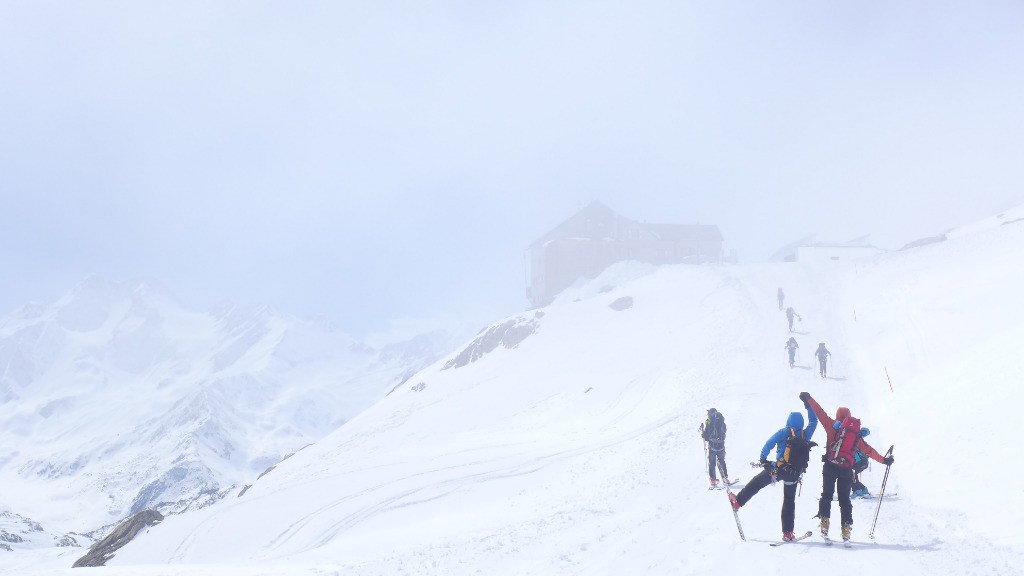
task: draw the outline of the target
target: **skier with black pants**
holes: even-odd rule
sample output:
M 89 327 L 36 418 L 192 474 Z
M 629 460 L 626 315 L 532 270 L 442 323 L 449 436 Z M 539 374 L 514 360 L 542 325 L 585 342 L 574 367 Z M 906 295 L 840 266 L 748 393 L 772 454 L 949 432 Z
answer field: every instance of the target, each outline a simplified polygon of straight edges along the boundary
M 823 457 L 823 488 L 818 510 L 819 527 L 823 537 L 828 541 L 829 521 L 833 495 L 837 492 L 841 515 L 841 532 L 844 542 L 848 542 L 851 536 L 853 520 L 850 494 L 854 476 L 853 468 L 856 449 L 860 449 L 864 454 L 882 464 L 891 465 L 893 461 L 893 456 L 884 457 L 863 440 L 859 420 L 853 417 L 847 407 L 839 407 L 836 412 L 836 418 L 832 420 L 809 393 L 801 392 L 799 396 L 823 424 L 826 434 L 826 453 Z
M 826 348 L 824 342 L 818 344 L 815 354 L 819 362 L 819 370 L 821 378 L 825 378 L 827 374 L 827 366 L 828 360 L 831 355 L 830 351 Z
M 816 444 L 809 441 L 819 423 L 812 409 L 808 408 L 807 413 L 809 423 L 805 429 L 803 416 L 798 412 L 791 412 L 787 419 L 786 426 L 779 430 L 768 439 L 760 454 L 760 462 L 763 468 L 738 494 L 728 494 L 733 509 L 737 510 L 745 504 L 764 487 L 779 480 L 784 483 L 781 521 L 784 540 L 790 541 L 794 539 L 793 531 L 795 522 L 795 498 L 798 484 L 807 465 L 809 450 Z M 767 457 L 772 447 L 776 447 L 776 462 L 768 462 Z
M 788 353 L 789 365 L 791 368 L 794 367 L 795 361 L 795 356 L 799 348 L 799 344 L 797 342 L 794 337 L 790 337 L 788 341 L 786 342 L 785 347 Z
M 724 482 L 730 485 L 725 459 L 725 438 L 727 429 L 723 415 L 714 408 L 710 408 L 707 412 L 708 418 L 700 427 L 701 436 L 707 444 L 708 460 L 708 468 L 711 486 L 715 487 L 719 484 L 716 475 L 716 468 L 720 465 Z
M 789 332 L 793 332 L 793 323 L 794 317 L 801 321 L 802 319 L 795 311 L 791 306 L 786 309 L 786 315 L 788 323 Z

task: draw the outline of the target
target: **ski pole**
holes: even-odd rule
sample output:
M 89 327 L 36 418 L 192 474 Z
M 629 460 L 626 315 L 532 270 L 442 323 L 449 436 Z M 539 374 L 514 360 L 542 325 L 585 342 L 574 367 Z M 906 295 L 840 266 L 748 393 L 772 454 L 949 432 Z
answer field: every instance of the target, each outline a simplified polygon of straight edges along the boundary
M 710 473 L 710 461 L 708 451 L 708 444 L 706 440 L 703 442 L 704 448 L 704 453 L 705 455 L 704 460 L 704 464 L 703 468 L 704 468 Z
M 886 485 L 891 465 L 887 465 L 880 490 L 874 518 L 871 529 L 868 534 L 869 538 L 874 539 L 874 532 L 883 498 Z M 884 457 L 890 457 L 893 451 L 894 445 L 888 449 Z

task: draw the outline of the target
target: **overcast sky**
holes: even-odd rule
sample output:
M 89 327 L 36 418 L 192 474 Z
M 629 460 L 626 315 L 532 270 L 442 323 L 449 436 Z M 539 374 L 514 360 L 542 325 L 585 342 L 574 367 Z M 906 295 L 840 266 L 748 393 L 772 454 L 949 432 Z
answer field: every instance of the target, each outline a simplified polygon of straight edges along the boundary
M 464 315 L 489 321 L 525 308 L 524 252 L 530 242 L 594 199 L 628 217 L 655 222 L 717 224 L 741 262 L 763 261 L 784 244 L 808 235 L 837 242 L 871 233 L 873 242 L 888 249 L 1024 202 L 1024 1 L 788 2 L 590 1 L 284 2 L 29 2 L 0 0 L 0 316 L 27 302 L 56 297 L 93 272 L 113 280 L 153 277 L 189 306 L 260 302 L 297 316 L 324 315 L 357 336 Z

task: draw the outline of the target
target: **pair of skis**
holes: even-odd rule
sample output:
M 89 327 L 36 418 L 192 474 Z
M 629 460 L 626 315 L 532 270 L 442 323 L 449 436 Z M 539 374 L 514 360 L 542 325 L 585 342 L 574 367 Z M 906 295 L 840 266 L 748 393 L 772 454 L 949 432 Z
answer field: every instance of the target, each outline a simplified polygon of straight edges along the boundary
M 808 531 L 803 534 L 799 536 L 797 536 L 792 540 L 783 540 L 775 542 L 769 544 L 774 547 L 789 543 L 800 541 L 806 539 L 812 535 L 812 531 Z
M 827 535 L 823 534 L 822 536 L 826 545 L 831 546 L 834 541 Z M 852 542 L 848 539 L 844 539 L 843 542 L 844 547 L 848 548 L 852 548 Z
M 735 485 L 738 481 L 738 479 L 735 479 L 730 482 L 726 483 L 724 480 L 716 484 L 709 486 L 708 490 L 717 490 L 724 489 L 731 486 Z
M 800 541 L 812 536 L 812 531 L 808 531 L 803 534 L 794 538 L 793 540 L 783 540 L 770 543 L 770 546 L 775 547 L 785 544 Z M 830 546 L 832 545 L 834 541 L 826 535 L 823 535 L 825 545 Z M 848 548 L 852 548 L 852 542 L 849 540 L 844 540 L 843 543 L 844 547 Z

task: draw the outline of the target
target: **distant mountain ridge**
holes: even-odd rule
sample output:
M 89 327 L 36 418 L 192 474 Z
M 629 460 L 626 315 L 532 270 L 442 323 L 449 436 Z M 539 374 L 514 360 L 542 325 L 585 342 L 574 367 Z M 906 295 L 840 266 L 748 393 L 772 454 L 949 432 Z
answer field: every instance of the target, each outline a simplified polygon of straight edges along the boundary
M 150 507 L 169 513 L 205 506 L 250 482 L 264 470 L 346 422 L 404 380 L 454 347 L 453 335 L 438 331 L 376 349 L 322 322 L 289 318 L 266 306 L 225 306 L 208 314 L 187 309 L 153 282 L 112 282 L 93 275 L 50 305 L 29 304 L 0 320 L 0 480 L 7 489 L 0 497 L 0 508 L 43 523 L 56 522 L 62 530 L 89 531 Z M 35 516 L 43 508 L 47 517 Z

